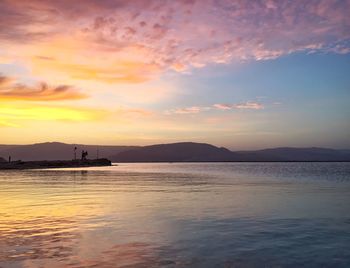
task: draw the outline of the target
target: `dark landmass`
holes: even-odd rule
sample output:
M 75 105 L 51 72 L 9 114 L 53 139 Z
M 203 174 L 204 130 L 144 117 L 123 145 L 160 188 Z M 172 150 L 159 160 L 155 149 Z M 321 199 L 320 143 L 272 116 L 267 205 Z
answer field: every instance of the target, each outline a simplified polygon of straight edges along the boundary
M 0 170 L 7 169 L 7 170 L 12 169 L 32 169 L 55 168 L 68 168 L 83 167 L 106 166 L 111 166 L 111 161 L 107 159 L 103 158 L 104 159 L 84 160 L 76 160 L 66 161 L 62 160 L 50 161 L 29 161 L 23 162 L 25 161 L 4 162 L 0 162 Z
M 177 162 L 194 161 L 198 162 L 205 161 L 226 161 L 236 154 L 225 148 L 219 148 L 212 145 L 207 144 L 186 142 L 186 143 L 163 144 L 147 146 L 135 149 L 122 152 L 114 156 L 111 156 L 112 161 L 123 162 Z
M 23 160 L 21 161 L 56 160 L 69 160 L 74 159 L 74 147 L 77 146 L 76 156 L 79 160 L 82 149 L 89 152 L 88 158 L 106 158 L 110 159 L 114 162 L 221 162 L 232 161 L 241 162 L 290 161 L 350 161 L 350 150 L 341 150 L 322 148 L 292 148 L 288 147 L 249 151 L 231 151 L 225 148 L 202 143 L 185 142 L 169 144 L 161 144 L 141 147 L 139 146 L 114 146 L 82 145 L 68 144 L 55 142 L 45 143 L 27 145 L 0 145 L 0 155 L 6 162 L 9 156 L 11 156 L 12 161 Z
M 208 162 L 231 161 L 241 162 L 245 161 L 250 162 L 281 161 L 350 161 L 350 154 L 345 150 L 339 150 L 319 148 L 277 148 L 253 151 L 240 151 L 232 152 L 225 148 L 221 148 L 206 144 L 185 142 L 187 143 L 162 144 L 142 147 L 122 152 L 109 158 L 116 162 Z
M 2 162 L 6 162 L 6 160 L 4 158 L 0 157 L 0 164 Z

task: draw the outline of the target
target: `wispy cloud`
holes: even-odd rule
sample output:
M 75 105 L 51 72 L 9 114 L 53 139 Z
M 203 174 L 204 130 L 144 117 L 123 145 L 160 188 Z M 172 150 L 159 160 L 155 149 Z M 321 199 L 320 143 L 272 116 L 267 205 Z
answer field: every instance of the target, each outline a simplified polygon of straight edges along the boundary
M 264 109 L 264 105 L 260 103 L 256 102 L 247 102 L 245 103 L 241 103 L 234 106 L 234 108 L 239 109 L 244 109 L 259 110 Z
M 253 101 L 249 101 L 247 102 L 239 103 L 235 104 L 231 104 L 217 103 L 210 106 L 196 106 L 181 108 L 174 109 L 166 111 L 166 114 L 197 114 L 201 112 L 217 110 L 225 111 L 234 110 L 260 110 L 265 108 L 265 106 L 261 103 Z
M 179 108 L 169 111 L 170 115 L 171 113 L 178 114 L 195 114 L 200 112 L 204 110 L 204 107 L 193 106 L 191 107 L 183 108 Z
M 227 110 L 238 109 L 242 109 L 259 110 L 264 109 L 264 105 L 261 103 L 253 101 L 249 101 L 247 102 L 235 104 L 214 104 L 213 107 L 219 110 Z
M 213 107 L 220 110 L 230 110 L 234 107 L 232 105 L 228 104 L 223 104 L 217 103 L 219 104 L 214 104 Z
M 35 86 L 31 87 L 24 84 L 18 83 L 13 79 L 9 77 L 0 74 L 0 99 L 5 100 L 13 100 L 36 101 L 50 101 L 73 100 L 82 99 L 87 97 L 87 95 L 83 94 L 73 87 L 66 85 L 61 85 L 53 87 L 43 82 Z
M 246 1 L 218 0 L 186 1 L 182 0 L 166 1 L 149 0 L 125 1 L 121 0 L 51 1 L 30 0 L 32 1 L 6 0 L 0 2 L 0 43 L 8 50 L 14 46 L 18 47 L 16 57 L 24 59 L 38 73 L 51 71 L 57 74 L 64 73 L 74 79 L 88 79 L 112 83 L 139 83 L 152 79 L 167 70 L 183 72 L 191 68 L 199 68 L 210 64 L 273 59 L 298 51 L 314 52 L 323 51 L 338 53 L 349 53 L 350 29 L 350 0 L 337 1 L 331 0 L 308 1 L 304 0 L 286 1 Z

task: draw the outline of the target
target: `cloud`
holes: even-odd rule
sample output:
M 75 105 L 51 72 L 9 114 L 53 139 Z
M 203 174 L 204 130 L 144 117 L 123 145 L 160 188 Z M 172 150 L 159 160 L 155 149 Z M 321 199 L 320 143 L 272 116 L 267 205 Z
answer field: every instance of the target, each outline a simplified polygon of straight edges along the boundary
M 210 106 L 195 106 L 184 108 L 179 108 L 171 110 L 166 111 L 166 114 L 197 114 L 201 112 L 213 110 L 219 110 L 223 111 L 234 110 L 260 110 L 265 108 L 265 107 L 262 103 L 251 101 L 235 104 L 229 104 L 217 103 Z
M 220 110 L 230 110 L 232 109 L 232 105 L 226 104 L 214 104 L 213 107 Z
M 4 76 L 0 74 L 0 99 L 5 100 L 13 100 L 36 101 L 50 101 L 73 100 L 82 99 L 88 96 L 78 91 L 74 88 L 70 86 L 66 85 L 61 85 L 52 87 L 45 83 L 41 83 L 36 86 L 32 87 L 22 84 L 18 83 L 10 77 Z
M 235 105 L 234 104 L 234 108 L 239 109 L 246 109 L 259 110 L 264 109 L 264 105 L 260 104 L 262 103 L 254 102 L 245 102 L 247 103 L 242 103 Z
M 204 108 L 203 107 L 193 106 L 194 107 L 180 108 L 170 111 L 170 113 L 181 114 L 195 114 L 200 112 L 204 110 Z
M 0 35 L 1 51 L 16 50 L 18 59 L 22 60 L 39 74 L 48 72 L 69 76 L 73 79 L 87 79 L 111 83 L 140 83 L 153 79 L 168 70 L 183 72 L 191 68 L 198 68 L 212 64 L 222 64 L 252 60 L 268 60 L 299 51 L 314 52 L 350 53 L 350 47 L 350 0 L 329 0 L 309 1 L 305 0 L 285 1 L 248 1 L 216 0 L 188 1 L 176 0 L 172 1 L 140 0 L 131 1 L 117 0 L 86 0 L 83 4 L 79 1 L 4 0 L 0 2 Z
M 237 104 L 214 104 L 213 107 L 219 110 L 227 110 L 238 109 L 242 109 L 257 110 L 264 109 L 264 105 L 258 102 L 250 101 L 246 102 Z
M 143 117 L 141 118 L 152 116 L 153 114 L 153 112 L 149 110 L 144 109 L 130 108 L 125 107 L 121 107 L 116 110 L 116 115 L 120 117 L 128 118 L 136 118 Z

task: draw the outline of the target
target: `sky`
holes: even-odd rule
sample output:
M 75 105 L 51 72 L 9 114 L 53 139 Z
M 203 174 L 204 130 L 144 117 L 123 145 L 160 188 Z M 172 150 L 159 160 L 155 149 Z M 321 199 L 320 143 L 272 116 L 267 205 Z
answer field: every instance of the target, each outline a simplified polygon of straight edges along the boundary
M 73 143 L 121 145 L 144 145 L 185 141 L 203 142 L 238 150 L 286 146 L 303 147 L 350 148 L 350 0 L 268 0 L 264 1 L 232 0 L 74 0 L 0 0 L 0 144 L 24 144 L 54 141 Z

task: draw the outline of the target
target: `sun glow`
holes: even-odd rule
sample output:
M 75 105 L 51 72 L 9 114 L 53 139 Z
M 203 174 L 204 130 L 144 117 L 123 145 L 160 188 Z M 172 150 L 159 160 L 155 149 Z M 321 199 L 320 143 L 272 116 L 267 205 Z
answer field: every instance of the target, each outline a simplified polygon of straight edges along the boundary
M 88 121 L 101 119 L 105 113 L 101 110 L 95 110 L 79 108 L 47 106 L 30 106 L 24 105 L 22 106 L 13 107 L 9 106 L 4 106 L 0 107 L 0 119 L 7 121 L 6 119 L 17 120 L 51 120 L 74 121 Z

